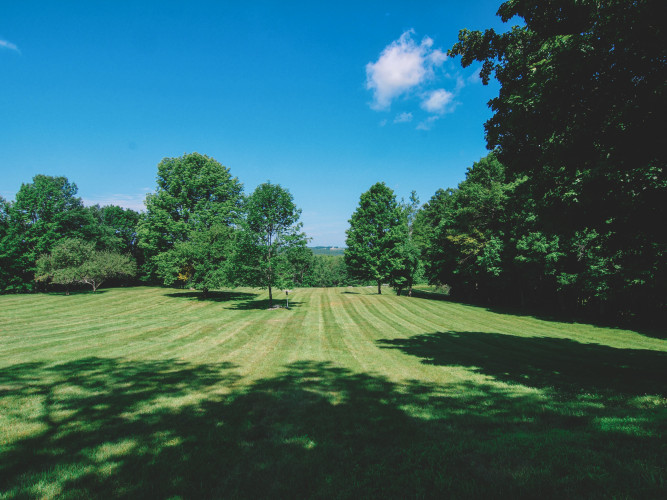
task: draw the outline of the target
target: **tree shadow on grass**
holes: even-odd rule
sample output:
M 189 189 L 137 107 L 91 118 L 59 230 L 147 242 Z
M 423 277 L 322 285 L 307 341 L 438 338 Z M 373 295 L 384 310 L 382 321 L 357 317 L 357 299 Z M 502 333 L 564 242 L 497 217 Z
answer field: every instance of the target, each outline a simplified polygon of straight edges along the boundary
M 270 308 L 270 304 L 268 299 L 256 299 L 259 294 L 245 292 L 229 291 L 218 291 L 208 292 L 205 297 L 201 291 L 190 291 L 186 292 L 181 292 L 169 293 L 164 296 L 180 299 L 217 302 L 224 302 L 229 303 L 228 309 L 237 310 L 265 310 Z M 285 299 L 281 297 L 273 299 L 273 306 L 283 306 L 285 303 Z M 299 307 L 303 302 L 298 301 L 294 301 L 290 299 L 289 304 L 290 309 Z
M 221 302 L 246 301 L 250 300 L 257 296 L 257 294 L 245 292 L 229 291 L 209 291 L 206 295 L 201 291 L 189 291 L 187 292 L 177 292 L 165 294 L 165 296 L 173 298 L 185 299 L 202 301 Z
M 397 349 L 407 354 L 422 358 L 424 363 L 445 366 L 463 366 L 505 382 L 539 388 L 551 387 L 563 392 L 601 392 L 613 394 L 641 395 L 648 394 L 667 396 L 667 352 L 631 349 L 621 349 L 595 344 L 584 344 L 567 339 L 536 337 L 522 337 L 497 333 L 461 331 L 450 331 L 423 334 L 406 338 L 377 340 L 379 347 Z
M 229 309 L 236 310 L 266 310 L 272 307 L 268 299 L 262 299 L 260 300 L 254 300 L 240 301 L 230 305 Z M 285 299 L 283 298 L 273 300 L 273 306 L 277 309 L 284 309 L 285 303 Z M 290 299 L 289 302 L 289 309 L 297 308 L 301 306 L 303 302 Z
M 539 320 L 573 324 L 581 323 L 603 328 L 624 329 L 629 329 L 647 337 L 662 339 L 667 339 L 667 329 L 663 327 L 646 326 L 647 321 L 641 323 L 636 320 L 623 322 L 611 318 L 607 321 L 600 319 L 595 320 L 588 317 L 582 317 L 571 313 L 542 310 L 536 307 L 530 307 L 491 305 L 467 301 L 453 298 L 445 294 L 414 289 L 412 296 L 429 300 L 444 301 L 468 306 L 481 308 L 493 313 L 534 318 Z
M 437 386 L 414 380 L 399 385 L 381 376 L 351 371 L 325 362 L 302 361 L 285 366 L 280 374 L 253 382 L 243 382 L 233 364 L 192 364 L 174 360 L 154 361 L 89 358 L 61 364 L 29 363 L 0 368 L 0 406 L 10 425 L 0 455 L 0 491 L 8 498 L 28 497 L 273 498 L 394 498 L 417 497 L 497 498 L 536 497 L 659 497 L 664 483 L 664 443 L 655 437 L 661 430 L 651 409 L 624 410 L 638 428 L 637 432 L 601 428 L 598 419 L 617 416 L 619 409 L 582 402 L 575 406 L 548 400 L 537 392 L 516 391 L 493 384 L 463 382 Z
M 59 296 L 89 295 L 97 295 L 107 293 L 109 289 L 99 289 L 94 292 L 90 289 L 78 289 L 76 290 L 70 290 L 69 292 L 62 290 L 55 290 L 44 292 L 46 295 Z

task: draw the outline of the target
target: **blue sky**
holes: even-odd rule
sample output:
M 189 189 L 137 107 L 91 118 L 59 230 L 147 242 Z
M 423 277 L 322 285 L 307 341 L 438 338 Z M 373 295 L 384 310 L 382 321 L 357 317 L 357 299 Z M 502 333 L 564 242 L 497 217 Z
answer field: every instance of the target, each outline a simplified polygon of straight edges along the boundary
M 145 194 L 155 188 L 156 166 L 161 159 L 196 151 L 220 160 L 244 184 L 247 194 L 267 179 L 289 189 L 301 209 L 304 228 L 314 245 L 343 245 L 348 222 L 361 193 L 380 180 L 406 200 L 413 188 L 425 203 L 438 188 L 455 187 L 464 177 L 466 168 L 486 154 L 483 123 L 491 115 L 486 102 L 497 94 L 497 85 L 482 86 L 475 77 L 478 67 L 461 68 L 459 61 L 443 55 L 457 39 L 459 29 L 509 28 L 494 15 L 501 1 L 345 2 L 214 2 L 24 1 L 2 3 L 0 11 L 0 195 L 12 200 L 19 187 L 37 174 L 63 175 L 76 184 L 85 203 L 116 204 L 141 210 Z

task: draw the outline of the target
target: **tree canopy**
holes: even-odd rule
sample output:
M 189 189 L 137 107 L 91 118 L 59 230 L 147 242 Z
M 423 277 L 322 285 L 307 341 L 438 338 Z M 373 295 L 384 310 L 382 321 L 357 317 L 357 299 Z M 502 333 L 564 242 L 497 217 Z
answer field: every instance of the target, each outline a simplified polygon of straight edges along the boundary
M 94 243 L 75 238 L 67 238 L 58 242 L 54 247 L 51 253 L 42 255 L 37 261 L 35 279 L 39 281 L 64 285 L 68 291 L 70 285 L 77 283 L 90 285 L 94 293 L 102 283 L 110 279 L 133 277 L 136 273 L 136 262 L 128 256 L 106 250 L 99 251 L 95 249 Z
M 33 178 L 33 183 L 23 184 L 17 193 L 14 202 L 5 205 L 2 210 L 5 223 L 4 235 L 0 241 L 0 258 L 4 258 L 8 266 L 6 270 L 2 288 L 11 291 L 27 291 L 32 289 L 36 260 L 41 254 L 50 252 L 54 245 L 63 238 L 72 237 L 87 239 L 94 239 L 96 229 L 93 219 L 84 207 L 81 199 L 76 196 L 78 190 L 76 184 L 69 182 L 67 178 L 38 175 Z
M 494 115 L 485 124 L 487 147 L 494 149 L 510 181 L 526 179 L 519 192 L 531 205 L 532 221 L 517 245 L 517 262 L 527 262 L 521 256 L 538 248 L 549 254 L 558 240 L 562 252 L 569 254 L 571 245 L 580 248 L 562 271 L 559 287 L 583 286 L 604 302 L 612 301 L 616 307 L 635 309 L 642 304 L 654 310 L 665 306 L 667 267 L 667 233 L 654 221 L 667 219 L 667 160 L 661 142 L 662 118 L 667 110 L 667 51 L 663 2 L 659 0 L 547 0 L 507 0 L 497 12 L 504 22 L 517 17 L 525 23 L 506 32 L 461 30 L 458 42 L 448 51 L 466 67 L 476 61 L 483 63 L 480 75 L 485 84 L 494 75 L 500 84 L 499 96 L 489 102 Z
M 273 299 L 272 292 L 274 288 L 283 288 L 294 284 L 294 259 L 300 255 L 299 249 L 305 250 L 307 238 L 301 231 L 302 225 L 299 221 L 301 212 L 294 203 L 291 193 L 279 185 L 268 182 L 259 185 L 245 201 L 237 242 L 235 255 L 231 270 L 234 282 L 241 285 L 254 286 L 268 289 L 270 307 Z
M 349 221 L 350 226 L 347 231 L 345 260 L 349 273 L 353 276 L 363 280 L 370 280 L 377 284 L 379 294 L 381 294 L 381 282 L 391 280 L 392 274 L 403 267 L 404 263 L 402 250 L 408 234 L 408 229 L 406 215 L 397 202 L 394 192 L 382 182 L 378 182 L 361 195 L 359 205 Z
M 177 158 L 165 158 L 158 164 L 157 185 L 156 193 L 146 196 L 146 214 L 138 225 L 139 246 L 145 251 L 147 262 L 145 268 L 148 276 L 156 277 L 158 264 L 156 256 L 174 248 L 176 244 L 189 241 L 196 232 L 206 231 L 216 225 L 229 226 L 235 221 L 241 205 L 242 195 L 242 185 L 236 177 L 232 177 L 229 169 L 210 157 L 197 153 L 190 153 Z

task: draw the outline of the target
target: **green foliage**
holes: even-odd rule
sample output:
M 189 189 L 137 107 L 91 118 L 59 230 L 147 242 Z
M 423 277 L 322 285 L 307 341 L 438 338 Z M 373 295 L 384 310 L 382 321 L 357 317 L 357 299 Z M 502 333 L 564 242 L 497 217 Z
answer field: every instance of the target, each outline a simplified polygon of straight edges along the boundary
M 464 67 L 476 61 L 483 63 L 480 75 L 485 84 L 493 74 L 501 85 L 498 97 L 489 102 L 494 114 L 485 124 L 487 143 L 505 165 L 510 179 L 527 179 L 521 191 L 534 222 L 525 227 L 526 233 L 541 235 L 530 243 L 517 234 L 517 263 L 531 271 L 528 288 L 545 287 L 536 283 L 535 264 L 537 255 L 562 289 L 579 303 L 589 302 L 569 286 L 578 287 L 588 296 L 612 303 L 617 311 L 666 310 L 667 234 L 655 220 L 667 220 L 667 159 L 661 143 L 662 118 L 667 110 L 667 47 L 665 43 L 664 2 L 657 0 L 612 0 L 601 2 L 590 0 L 511 0 L 502 4 L 497 12 L 505 22 L 517 16 L 526 22 L 504 33 L 462 30 L 449 55 L 460 55 Z M 572 246 L 583 245 L 584 235 L 594 235 L 595 257 L 572 256 Z M 563 270 L 551 274 L 549 261 L 562 260 Z M 514 220 L 525 226 L 519 215 L 526 207 L 515 207 Z M 555 282 L 547 278 L 549 288 Z
M 50 252 L 54 245 L 63 238 L 77 237 L 87 239 L 95 230 L 95 224 L 90 214 L 84 207 L 80 198 L 76 197 L 77 187 L 66 178 L 38 175 L 33 178 L 33 183 L 22 184 L 13 203 L 3 203 L 4 235 L 0 243 L 0 258 L 4 259 L 7 267 L 3 273 L 3 281 L 0 285 L 5 291 L 27 291 L 32 289 L 37 258 L 42 254 Z
M 359 205 L 349 221 L 350 227 L 347 231 L 345 262 L 348 268 L 348 272 L 352 277 L 377 283 L 380 294 L 382 281 L 390 280 L 393 273 L 397 273 L 404 265 L 403 245 L 408 237 L 408 229 L 406 213 L 397 202 L 393 191 L 383 183 L 376 183 L 367 191 L 361 194 Z
M 343 255 L 315 255 L 312 268 L 308 280 L 308 285 L 315 287 L 335 287 L 351 285 L 352 281 L 348 276 L 347 269 Z
M 424 240 L 422 250 L 426 263 L 425 273 L 430 283 L 451 286 L 453 295 L 468 298 L 480 293 L 489 294 L 498 286 L 503 269 L 502 261 L 506 242 L 504 236 L 507 201 L 517 184 L 505 182 L 504 167 L 491 153 L 469 168 L 465 179 L 456 190 L 439 191 L 418 218 Z
M 90 285 L 94 293 L 102 283 L 110 279 L 133 277 L 136 273 L 136 263 L 128 256 L 105 250 L 97 251 L 93 242 L 88 242 L 74 238 L 68 238 L 62 240 L 55 245 L 51 253 L 42 255 L 37 261 L 35 280 L 63 285 L 67 288 L 71 285 L 77 283 Z
M 418 240 L 415 234 L 415 224 L 420 205 L 419 199 L 415 191 L 412 191 L 408 202 L 401 201 L 400 207 L 403 211 L 403 215 L 407 231 L 399 248 L 400 260 L 398 264 L 392 271 L 390 277 L 391 284 L 399 296 L 403 289 L 407 288 L 409 297 L 412 295 L 412 288 L 416 281 L 420 278 L 423 273 L 423 266 L 420 257 L 420 249 L 418 245 Z
M 243 208 L 243 215 L 239 223 L 240 230 L 237 236 L 234 258 L 229 269 L 232 281 L 238 285 L 253 286 L 269 289 L 269 303 L 272 305 L 272 288 L 284 288 L 292 286 L 300 279 L 301 271 L 295 272 L 297 268 L 304 268 L 299 262 L 306 262 L 309 257 L 306 247 L 307 239 L 301 231 L 302 225 L 299 221 L 301 211 L 297 208 L 289 191 L 276 184 L 268 183 L 260 184 L 245 201 Z
M 94 205 L 87 208 L 91 213 L 99 229 L 99 235 L 97 245 L 99 249 L 105 249 L 116 252 L 123 253 L 129 253 L 137 259 L 140 253 L 137 244 L 137 228 L 142 215 L 134 210 L 112 205 L 104 206 Z
M 192 232 L 189 239 L 185 241 L 177 241 L 171 249 L 157 255 L 155 259 L 157 266 L 156 274 L 163 280 L 165 285 L 172 285 L 177 283 L 183 286 L 203 290 L 205 294 L 211 289 L 220 288 L 228 284 L 225 265 L 228 257 L 232 253 L 233 233 L 233 228 L 218 223 L 210 228 Z
M 162 253 L 174 249 L 176 245 L 189 241 L 195 233 L 206 231 L 215 226 L 231 226 L 239 213 L 242 196 L 242 185 L 237 178 L 232 177 L 228 169 L 215 160 L 199 153 L 192 153 L 176 158 L 165 158 L 158 164 L 157 185 L 156 193 L 146 196 L 146 212 L 139 224 L 138 234 L 140 247 L 145 252 L 146 260 L 145 270 L 148 277 L 157 277 L 159 261 L 165 259 L 157 257 Z M 182 255 L 188 251 L 177 251 Z M 221 259 L 219 254 L 215 260 Z

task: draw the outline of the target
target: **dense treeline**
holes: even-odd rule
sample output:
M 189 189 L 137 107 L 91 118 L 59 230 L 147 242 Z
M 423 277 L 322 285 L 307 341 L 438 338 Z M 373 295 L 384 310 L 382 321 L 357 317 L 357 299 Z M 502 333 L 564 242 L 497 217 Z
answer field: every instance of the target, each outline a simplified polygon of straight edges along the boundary
M 455 280 L 459 294 L 492 300 L 530 301 L 541 304 L 556 302 L 562 308 L 648 317 L 664 313 L 667 300 L 667 209 L 667 160 L 661 143 L 662 121 L 667 105 L 667 48 L 665 41 L 664 2 L 657 0 L 553 0 L 546 2 L 512 0 L 501 4 L 498 14 L 505 22 L 518 16 L 526 23 L 503 33 L 462 30 L 449 55 L 460 56 L 464 67 L 475 61 L 483 63 L 480 75 L 485 84 L 493 74 L 501 86 L 499 96 L 489 102 L 494 114 L 485 125 L 488 146 L 496 156 L 470 170 L 465 182 L 443 200 L 443 225 L 436 233 L 437 242 L 459 254 L 458 266 L 432 243 L 427 253 L 442 261 L 442 269 Z M 445 278 L 433 270 L 439 266 L 431 261 L 431 280 Z
M 7 293 L 40 290 L 49 285 L 55 285 L 67 290 L 76 285 L 91 285 L 94 291 L 102 282 L 144 282 L 199 289 L 205 294 L 211 289 L 239 285 L 256 286 L 271 289 L 298 286 L 340 286 L 357 283 L 349 278 L 342 256 L 316 256 L 306 247 L 307 237 L 301 232 L 300 213 L 287 189 L 270 183 L 261 184 L 251 195 L 244 195 L 242 184 L 218 161 L 194 152 L 177 158 L 166 158 L 159 163 L 156 192 L 146 197 L 146 211 L 142 213 L 112 205 L 85 207 L 77 194 L 77 186 L 64 177 L 37 175 L 32 182 L 23 184 L 13 201 L 0 200 L 0 291 Z

